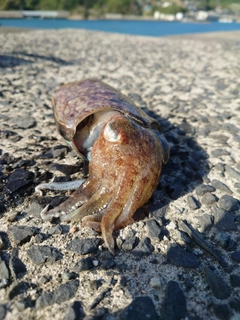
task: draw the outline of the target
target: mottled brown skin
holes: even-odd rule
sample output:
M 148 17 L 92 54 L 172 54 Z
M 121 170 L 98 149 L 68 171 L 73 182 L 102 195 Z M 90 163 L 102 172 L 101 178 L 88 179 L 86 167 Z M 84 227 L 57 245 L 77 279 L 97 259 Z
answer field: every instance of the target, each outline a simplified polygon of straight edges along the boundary
M 148 127 L 143 127 L 137 120 L 137 122 L 126 115 L 120 113 L 113 116 L 105 125 L 93 146 L 91 152 L 91 159 L 89 165 L 89 176 L 81 186 L 74 192 L 70 198 L 59 206 L 41 215 L 43 219 L 49 219 L 60 216 L 61 220 L 82 221 L 83 225 L 88 226 L 102 233 L 105 243 L 112 254 L 114 254 L 114 240 L 112 234 L 114 230 L 125 227 L 132 221 L 132 217 L 136 210 L 146 203 L 149 200 L 159 181 L 162 167 L 162 163 L 166 163 L 169 156 L 169 152 L 168 145 L 163 143 L 163 139 L 155 131 Z M 147 120 L 152 119 L 147 116 Z

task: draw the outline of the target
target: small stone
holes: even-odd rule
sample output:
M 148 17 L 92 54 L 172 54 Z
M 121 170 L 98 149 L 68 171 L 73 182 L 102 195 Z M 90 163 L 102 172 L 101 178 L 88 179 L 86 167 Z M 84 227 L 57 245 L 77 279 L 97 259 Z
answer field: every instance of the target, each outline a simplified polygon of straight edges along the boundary
M 63 272 L 62 274 L 62 278 L 64 281 L 76 279 L 78 277 L 77 273 L 73 272 Z
M 211 181 L 213 182 L 211 183 L 213 187 L 229 194 L 232 194 L 232 192 L 227 186 L 227 185 L 218 180 L 215 179 Z
M 82 166 L 83 165 L 69 165 L 63 164 L 53 163 L 49 166 L 49 170 L 54 170 L 59 171 L 63 173 L 67 176 L 69 176 L 79 171 Z
M 240 182 L 240 172 L 231 167 L 227 165 L 225 165 L 225 172 L 231 177 L 239 182 Z
M 216 149 L 211 152 L 212 156 L 217 158 L 222 156 L 225 155 L 230 155 L 230 154 L 227 150 L 223 149 Z
M 226 320 L 228 319 L 230 320 L 231 316 L 231 311 L 228 305 L 226 304 L 213 304 L 213 309 L 215 314 L 218 318 L 222 320 Z
M 149 255 L 154 251 L 154 247 L 151 244 L 151 242 L 149 238 L 145 237 L 146 238 L 141 239 L 137 246 L 131 251 L 134 255 L 141 257 L 148 255 Z
M 106 259 L 102 262 L 101 266 L 103 270 L 107 270 L 112 269 L 115 267 L 116 263 L 115 259 L 111 257 L 108 259 Z
M 43 242 L 46 238 L 44 235 L 45 234 L 39 233 L 35 236 L 34 241 L 35 239 L 35 243 L 39 244 Z
M 9 266 L 11 271 L 11 274 L 14 279 L 15 280 L 21 278 L 22 274 L 25 274 L 27 271 L 27 269 L 25 265 L 18 257 L 18 252 L 15 255 L 14 252 L 15 247 L 12 251 L 12 255 L 9 262 Z M 17 249 L 15 250 L 19 251 Z
M 67 309 L 66 313 L 63 319 L 64 320 L 80 320 L 84 318 L 85 314 L 84 312 L 82 303 L 79 301 L 74 301 Z
M 214 167 L 218 172 L 223 173 L 225 169 L 223 164 L 221 163 L 219 163 L 214 166 Z
M 13 193 L 24 187 L 28 186 L 28 185 L 33 183 L 33 181 L 31 180 L 18 180 L 16 181 L 8 182 L 6 186 L 7 189 Z
M 47 263 L 52 264 L 56 261 L 60 259 L 62 255 L 61 254 L 56 248 L 48 246 L 42 246 L 34 245 L 29 249 L 27 250 L 27 254 L 32 261 L 34 263 L 38 265 L 44 264 Z
M 137 239 L 135 236 L 130 236 L 132 237 L 127 237 L 127 238 L 123 243 L 121 246 L 122 250 L 126 251 L 130 251 L 133 250 L 134 246 L 135 247 Z
M 51 228 L 48 232 L 48 234 L 52 235 L 56 234 L 60 235 L 58 234 L 62 234 L 62 229 L 61 224 L 60 226 L 59 224 Z
M 210 192 L 214 192 L 216 189 L 213 187 L 209 185 L 205 185 L 204 184 L 197 186 L 195 189 L 196 193 L 198 196 L 202 196 L 207 193 Z
M 240 287 L 240 276 L 238 275 L 230 275 L 230 282 L 232 287 Z
M 159 225 L 159 219 L 161 219 L 165 216 L 169 209 L 169 205 L 165 205 L 160 202 L 157 202 L 153 204 L 148 206 L 149 216 L 151 218 L 155 218 L 158 222 Z
M 97 238 L 93 238 L 79 239 L 77 238 L 73 240 L 67 245 L 66 249 L 77 253 L 82 255 L 90 253 L 97 252 L 99 246 L 101 242 L 101 239 Z
M 174 265 L 179 266 L 190 268 L 193 268 L 198 266 L 199 264 L 199 262 L 196 256 L 192 253 L 188 252 L 181 246 L 177 244 L 173 244 L 168 250 L 167 255 L 167 261 Z
M 19 116 L 14 120 L 14 124 L 13 128 L 27 129 L 32 128 L 36 126 L 36 120 L 32 117 L 29 116 L 25 117 L 27 116 L 21 117 L 23 116 Z
M 239 208 L 238 201 L 238 200 L 229 195 L 224 195 L 219 199 L 218 206 L 221 208 L 228 211 L 234 211 L 238 209 Z
M 150 285 L 152 288 L 159 289 L 161 287 L 161 283 L 160 278 L 156 277 L 153 277 L 150 281 Z
M 29 287 L 29 283 L 25 282 L 21 282 L 15 281 L 15 283 L 14 281 L 9 289 L 8 296 L 8 298 L 11 300 L 17 296 L 23 293 L 26 293 L 28 291 Z
M 214 222 L 215 226 L 220 230 L 223 231 L 227 231 L 236 230 L 235 219 L 235 217 L 233 213 L 226 211 L 220 208 L 214 208 L 213 210 Z
M 6 287 L 8 285 L 10 277 L 9 271 L 7 266 L 5 262 L 6 261 L 4 261 L 0 259 L 0 289 Z
M 205 273 L 206 279 L 211 289 L 214 296 L 218 299 L 222 300 L 226 299 L 230 296 L 231 292 L 230 288 L 220 276 L 209 268 L 205 268 Z
M 186 305 L 186 299 L 183 292 L 176 281 L 169 281 L 167 284 L 166 290 L 161 312 L 161 320 L 173 320 L 185 318 L 187 310 Z
M 232 259 L 238 262 L 240 262 L 240 251 L 236 251 L 232 253 L 231 256 Z
M 218 199 L 215 195 L 210 193 L 205 193 L 207 194 L 204 194 L 201 200 L 201 203 L 205 205 L 210 207 L 211 206 L 216 203 Z
M 67 155 L 68 151 L 68 148 L 65 146 L 57 146 L 59 147 L 55 147 L 50 150 L 50 154 L 51 153 L 53 158 L 55 159 L 58 158 L 62 159 L 63 158 Z
M 35 234 L 36 230 L 37 229 L 33 227 L 23 226 L 11 226 L 9 229 L 13 237 L 14 241 L 17 245 L 21 245 L 25 243 L 30 241 L 31 237 Z
M 94 267 L 93 262 L 91 257 L 86 257 L 88 258 L 84 258 L 80 260 L 74 265 L 73 270 L 73 271 L 78 273 L 83 271 L 92 269 Z
M 146 226 L 147 236 L 153 239 L 159 240 L 161 237 L 161 229 L 157 222 L 155 222 L 157 221 L 153 219 L 146 221 Z
M 217 232 L 214 238 L 214 239 L 221 247 L 225 249 L 227 248 L 230 237 L 230 236 L 231 235 L 227 234 L 221 232 Z
M 211 215 L 207 214 L 202 214 L 204 215 L 198 216 L 197 217 L 199 224 L 204 231 L 210 230 L 213 225 L 213 219 Z
M 3 305 L 0 305 L 0 319 L 3 320 L 4 319 L 6 315 L 6 311 Z
M 50 280 L 51 282 L 51 276 L 44 275 L 40 277 L 39 281 L 41 284 L 45 284 L 49 282 Z
M 230 305 L 236 312 L 240 313 L 240 298 L 236 298 L 232 300 L 231 300 L 229 304 L 230 304 Z M 238 319 L 239 318 L 235 319 L 238 320 Z M 234 318 L 232 319 L 234 320 Z
M 11 222 L 15 221 L 16 217 L 17 219 L 18 211 L 16 211 L 13 209 L 12 211 L 8 212 L 7 217 L 7 221 Z
M 180 123 L 179 128 L 186 134 L 194 134 L 195 132 L 195 128 L 189 124 L 186 120 L 183 120 L 181 124 Z
M 74 297 L 76 293 L 79 286 L 79 280 L 76 279 L 62 284 L 53 291 L 51 292 L 43 293 L 36 301 L 36 308 L 37 310 L 42 309 L 55 303 L 61 304 L 62 303 Z
M 187 202 L 190 208 L 190 209 L 195 210 L 199 208 L 200 208 L 200 204 L 199 203 L 196 199 L 195 197 L 191 196 L 187 196 Z
M 146 296 L 142 297 L 138 297 L 133 300 L 124 310 L 120 312 L 119 317 L 120 320 L 134 320 L 138 319 L 139 320 L 147 320 L 145 319 L 152 320 L 159 320 L 159 317 L 157 313 L 154 305 L 150 297 Z

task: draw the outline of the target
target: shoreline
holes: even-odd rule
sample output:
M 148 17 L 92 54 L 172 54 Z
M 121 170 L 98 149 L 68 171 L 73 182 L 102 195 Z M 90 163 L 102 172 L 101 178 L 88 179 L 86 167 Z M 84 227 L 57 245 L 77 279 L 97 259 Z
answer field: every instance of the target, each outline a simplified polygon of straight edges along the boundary
M 233 43 L 240 44 L 240 30 L 232 30 L 230 31 L 221 31 L 213 32 L 195 33 L 184 34 L 168 35 L 164 35 L 156 37 L 155 36 L 151 36 L 135 35 L 118 33 L 112 32 L 113 34 L 126 35 L 134 37 L 153 39 L 158 39 L 179 40 L 202 41 L 211 41 L 223 43 L 227 44 L 235 44 Z M 24 28 L 10 27 L 6 27 L 0 26 L 0 34 L 30 32 L 42 30 L 51 31 L 56 29 L 38 29 Z M 111 34 L 111 33 L 99 30 L 88 30 L 94 32 L 103 32 L 107 34 Z M 56 30 L 65 30 L 63 28 Z M 84 30 L 82 29 L 75 29 L 78 30 Z

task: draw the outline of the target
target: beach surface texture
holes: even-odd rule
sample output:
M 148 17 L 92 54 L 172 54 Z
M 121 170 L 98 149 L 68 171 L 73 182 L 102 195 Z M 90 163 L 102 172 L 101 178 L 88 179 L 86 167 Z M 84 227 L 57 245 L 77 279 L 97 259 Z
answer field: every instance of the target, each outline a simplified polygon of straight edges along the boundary
M 150 38 L 72 29 L 21 31 L 0 28 L 0 250 L 0 319 L 52 319 L 56 320 L 137 319 L 240 320 L 240 314 L 240 135 L 240 32 L 156 38 Z M 120 90 L 137 104 L 158 120 L 171 147 L 170 161 L 164 168 L 161 180 L 150 201 L 139 212 L 134 223 L 114 233 L 117 248 L 115 258 L 110 254 L 104 245 L 100 234 L 77 223 L 42 222 L 39 212 L 49 203 L 54 207 L 71 193 L 47 191 L 41 196 L 33 191 L 37 185 L 53 180 L 59 181 L 79 178 L 84 174 L 82 161 L 70 151 L 56 131 L 51 105 L 51 98 L 58 87 L 64 83 L 87 78 L 98 78 Z

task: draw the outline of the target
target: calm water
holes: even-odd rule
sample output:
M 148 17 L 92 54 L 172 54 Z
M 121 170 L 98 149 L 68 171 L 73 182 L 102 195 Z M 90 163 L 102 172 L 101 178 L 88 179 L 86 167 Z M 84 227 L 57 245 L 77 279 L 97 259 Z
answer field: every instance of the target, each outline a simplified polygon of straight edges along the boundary
M 197 33 L 210 32 L 223 31 L 240 30 L 240 23 L 220 23 L 216 22 L 204 23 L 186 23 L 176 22 L 154 21 L 148 21 L 104 20 L 93 20 L 95 21 L 82 20 L 52 19 L 47 19 L 43 20 L 39 19 L 0 19 L 1 26 L 10 27 L 35 28 L 48 29 L 71 28 L 105 31 L 106 32 L 113 32 L 126 34 L 150 36 L 159 36 L 183 34 Z

